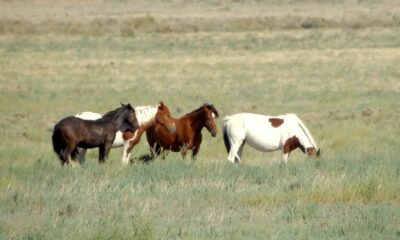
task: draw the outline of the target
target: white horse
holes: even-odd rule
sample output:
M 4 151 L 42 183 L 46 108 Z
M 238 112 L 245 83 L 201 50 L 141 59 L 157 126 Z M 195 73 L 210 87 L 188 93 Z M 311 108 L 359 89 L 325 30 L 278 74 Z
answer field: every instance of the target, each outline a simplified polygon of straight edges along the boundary
M 226 116 L 223 120 L 223 131 L 224 141 L 228 154 L 228 159 L 232 162 L 240 162 L 243 148 L 245 142 L 252 147 L 260 151 L 267 152 L 281 150 L 281 162 L 287 163 L 290 152 L 299 147 L 302 151 L 310 156 L 314 156 L 319 157 L 320 151 L 315 142 L 310 132 L 301 120 L 294 114 L 289 114 L 277 116 L 269 116 L 250 113 L 240 113 L 229 116 Z
M 116 134 L 116 136 L 112 145 L 113 148 L 122 147 L 123 145 L 123 152 L 121 160 L 123 164 L 128 164 L 133 146 L 138 143 L 143 132 L 154 123 L 158 108 L 162 103 L 152 106 L 140 106 L 134 107 L 137 120 L 139 124 L 139 129 L 134 133 L 125 131 L 122 127 Z M 95 120 L 101 118 L 102 116 L 101 114 L 92 112 L 83 112 L 75 115 L 75 117 L 87 120 Z M 79 149 L 79 163 L 82 164 L 85 162 L 86 149 Z

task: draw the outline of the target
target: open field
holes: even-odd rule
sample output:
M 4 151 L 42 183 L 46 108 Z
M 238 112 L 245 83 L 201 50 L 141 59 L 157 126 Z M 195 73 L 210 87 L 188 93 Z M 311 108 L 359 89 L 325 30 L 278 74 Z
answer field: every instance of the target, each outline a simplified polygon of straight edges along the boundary
M 42 0 L 38 1 L 0 1 L 0 239 L 399 239 L 400 229 L 400 5 L 391 1 L 319 1 L 315 0 L 281 1 L 167 1 L 73 1 L 57 2 Z M 259 153 L 245 146 L 242 164 L 228 163 L 221 133 L 215 139 L 203 129 L 203 143 L 196 162 L 181 159 L 180 154 L 170 153 L 165 160 L 159 159 L 145 165 L 136 158 L 148 152 L 145 136 L 133 152 L 133 163 L 127 167 L 120 165 L 121 149 L 112 149 L 109 161 L 99 167 L 97 160 L 97 151 L 89 151 L 87 164 L 83 168 L 61 167 L 51 145 L 51 132 L 55 123 L 65 116 L 88 110 L 105 113 L 125 101 L 139 106 L 154 104 L 162 100 L 170 107 L 173 116 L 179 117 L 206 102 L 213 102 L 222 116 L 240 112 L 250 112 L 270 114 L 296 113 L 304 120 L 323 152 L 321 159 L 309 159 L 298 150 L 291 155 L 287 166 L 279 165 L 280 153 Z

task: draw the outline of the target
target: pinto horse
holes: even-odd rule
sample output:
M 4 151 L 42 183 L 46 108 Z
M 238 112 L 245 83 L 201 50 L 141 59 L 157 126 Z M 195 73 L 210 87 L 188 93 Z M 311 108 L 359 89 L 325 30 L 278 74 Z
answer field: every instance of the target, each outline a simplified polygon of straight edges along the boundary
M 171 132 L 175 132 L 175 126 L 174 122 L 170 118 L 170 114 L 169 109 L 165 106 L 163 102 L 159 102 L 161 103 L 157 105 L 139 106 L 135 107 L 135 113 L 139 126 L 138 130 L 135 132 L 129 131 L 125 131 L 125 129 L 119 129 L 116 133 L 112 148 L 123 147 L 123 152 L 121 160 L 123 164 L 128 164 L 130 158 L 131 152 L 134 146 L 139 143 L 141 136 L 148 128 L 157 123 L 163 126 Z M 87 120 L 95 120 L 100 118 L 103 116 L 101 114 L 92 112 L 85 112 L 74 115 L 76 117 Z M 79 161 L 81 164 L 85 162 L 86 149 L 79 149 Z
M 54 151 L 59 157 L 62 165 L 71 163 L 69 158 L 76 159 L 78 154 L 79 154 L 78 147 L 86 149 L 87 148 L 99 148 L 99 163 L 103 162 L 107 159 L 113 142 L 115 138 L 116 133 L 119 129 L 128 130 L 134 132 L 139 128 L 139 125 L 135 115 L 135 111 L 130 104 L 125 105 L 121 104 L 121 107 L 107 113 L 99 119 L 95 120 L 86 120 L 71 116 L 65 118 L 61 120 L 55 125 L 52 137 L 53 147 Z
M 161 153 L 161 150 L 170 150 L 174 152 L 181 152 L 183 158 L 185 158 L 188 150 L 192 150 L 192 158 L 194 161 L 200 149 L 200 145 L 202 141 L 202 136 L 201 131 L 205 126 L 214 138 L 217 134 L 217 129 L 216 118 L 218 118 L 218 112 L 214 106 L 210 104 L 204 104 L 199 108 L 190 113 L 187 114 L 179 119 L 171 118 L 175 124 L 176 128 L 175 134 L 167 131 L 166 127 L 159 124 L 158 123 L 147 129 L 146 134 L 148 142 L 151 148 L 151 155 L 154 156 L 154 151 L 157 156 Z
M 319 157 L 320 151 L 315 142 L 310 132 L 297 115 L 293 114 L 289 114 L 277 116 L 270 116 L 248 113 L 238 113 L 238 114 L 227 116 L 223 119 L 223 133 L 224 141 L 228 154 L 228 160 L 232 162 L 237 162 L 241 161 L 242 150 L 245 142 L 252 147 L 260 151 L 268 152 L 281 150 L 281 162 L 287 163 L 290 152 L 297 148 L 299 148 L 310 156 L 314 156 Z

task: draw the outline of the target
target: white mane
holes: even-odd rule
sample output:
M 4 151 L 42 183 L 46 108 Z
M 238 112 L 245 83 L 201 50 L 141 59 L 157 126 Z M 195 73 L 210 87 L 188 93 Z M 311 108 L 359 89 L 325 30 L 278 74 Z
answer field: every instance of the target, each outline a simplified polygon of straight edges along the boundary
M 134 107 L 137 120 L 139 124 L 139 126 L 141 126 L 154 120 L 154 118 L 157 112 L 158 108 L 159 105 L 156 105 L 152 106 L 140 106 Z
M 291 114 L 287 114 L 287 116 L 296 121 L 299 127 L 300 127 L 307 138 L 310 144 L 316 149 L 318 149 L 317 145 L 310 132 L 303 122 L 302 121 L 296 114 L 290 113 Z

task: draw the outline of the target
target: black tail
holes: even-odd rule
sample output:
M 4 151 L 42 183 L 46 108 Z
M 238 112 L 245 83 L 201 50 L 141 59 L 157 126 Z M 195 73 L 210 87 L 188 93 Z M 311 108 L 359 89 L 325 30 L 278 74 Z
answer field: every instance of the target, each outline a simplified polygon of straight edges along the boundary
M 66 145 L 66 144 L 62 136 L 61 131 L 58 125 L 57 124 L 54 128 L 52 138 L 53 149 L 61 161 L 62 162 L 64 162 L 64 160 L 62 156 L 62 151 L 65 149 Z
M 230 152 L 231 147 L 227 131 L 225 124 L 223 127 L 223 137 L 225 146 L 228 153 Z

